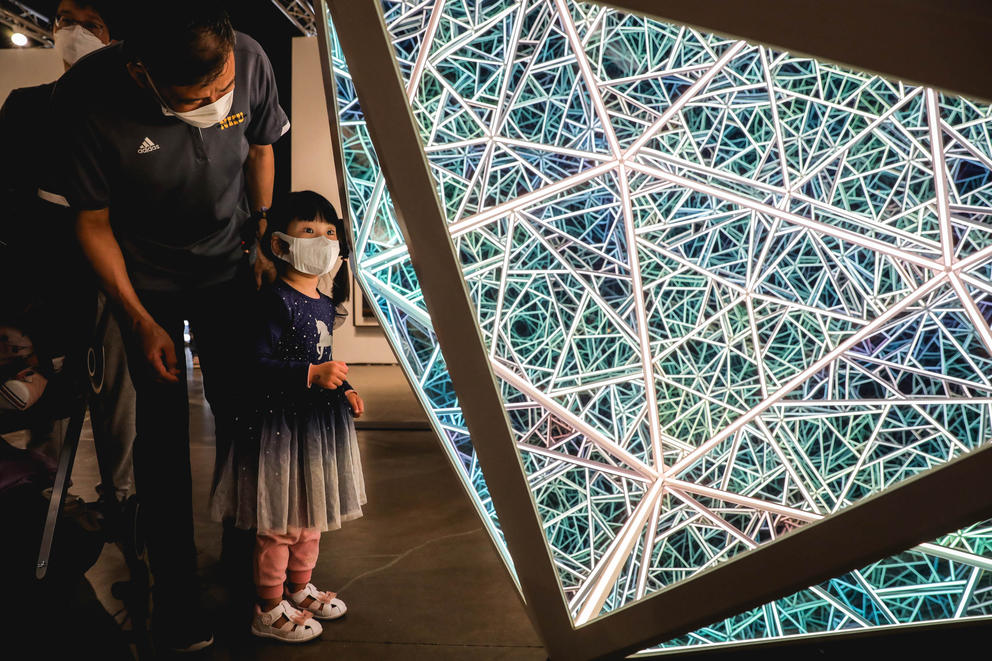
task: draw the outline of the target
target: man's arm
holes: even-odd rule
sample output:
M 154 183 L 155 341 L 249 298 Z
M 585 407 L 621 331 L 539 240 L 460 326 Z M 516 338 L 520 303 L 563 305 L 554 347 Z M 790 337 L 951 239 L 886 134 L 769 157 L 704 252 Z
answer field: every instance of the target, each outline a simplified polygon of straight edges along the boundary
M 271 206 L 274 183 L 274 171 L 275 167 L 273 145 L 260 145 L 250 144 L 245 166 L 247 192 L 252 211 Z
M 274 154 L 272 145 L 260 145 L 250 144 L 245 166 L 246 187 L 251 210 L 255 212 L 271 206 L 274 183 Z M 275 267 L 259 248 L 256 252 L 256 259 L 254 271 L 256 286 L 260 287 L 265 282 L 271 282 L 275 277 Z M 266 229 L 266 220 L 261 218 L 256 229 L 256 238 L 261 239 Z
M 123 256 L 110 224 L 109 207 L 104 209 L 79 211 L 76 216 L 76 234 L 85 255 L 96 273 L 103 288 L 112 302 L 122 310 L 130 322 L 130 326 L 141 342 L 143 353 L 158 380 L 166 382 L 178 382 L 177 356 L 172 340 L 153 318 L 140 302 L 127 273 Z

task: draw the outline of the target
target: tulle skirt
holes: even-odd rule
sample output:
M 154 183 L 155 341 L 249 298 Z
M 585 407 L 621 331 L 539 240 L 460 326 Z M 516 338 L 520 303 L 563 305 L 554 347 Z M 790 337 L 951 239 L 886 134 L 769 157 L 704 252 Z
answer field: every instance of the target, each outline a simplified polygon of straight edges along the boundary
M 233 519 L 236 527 L 284 533 L 290 528 L 316 528 L 322 532 L 339 528 L 342 522 L 362 517 L 362 507 L 367 501 L 358 445 L 352 416 L 343 397 L 311 407 L 265 410 L 246 421 L 223 466 L 212 496 L 211 509 L 216 519 Z

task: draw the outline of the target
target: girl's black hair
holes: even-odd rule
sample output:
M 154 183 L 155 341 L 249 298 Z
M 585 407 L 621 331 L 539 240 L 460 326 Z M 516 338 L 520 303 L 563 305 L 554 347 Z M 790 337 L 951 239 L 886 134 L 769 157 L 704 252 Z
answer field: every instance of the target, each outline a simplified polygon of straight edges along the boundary
M 340 257 L 344 259 L 333 280 L 331 298 L 335 306 L 349 299 L 350 292 L 350 277 L 347 259 L 351 255 L 344 222 L 330 202 L 318 193 L 308 190 L 289 193 L 275 202 L 268 213 L 266 230 L 260 244 L 261 250 L 276 266 L 280 273 L 288 266 L 286 262 L 274 254 L 271 249 L 271 239 L 274 232 L 286 233 L 292 220 L 311 221 L 319 219 L 334 225 L 340 248 Z

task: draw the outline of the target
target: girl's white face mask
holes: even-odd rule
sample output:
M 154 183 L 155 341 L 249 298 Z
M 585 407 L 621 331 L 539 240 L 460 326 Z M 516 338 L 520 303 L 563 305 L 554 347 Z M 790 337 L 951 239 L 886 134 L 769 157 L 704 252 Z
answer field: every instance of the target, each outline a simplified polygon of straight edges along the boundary
M 310 238 L 301 238 L 293 237 L 281 232 L 272 232 L 274 236 L 288 245 L 288 250 L 285 254 L 275 253 L 282 259 L 288 263 L 296 270 L 309 275 L 320 276 L 330 272 L 334 266 L 339 256 L 339 242 L 322 236 Z
M 64 62 L 71 67 L 84 56 L 105 46 L 103 42 L 87 29 L 79 25 L 74 25 L 57 30 L 54 34 L 54 48 Z
M 190 125 L 202 129 L 216 125 L 229 115 L 233 104 L 234 88 L 214 102 L 190 111 L 180 112 L 175 111 L 168 107 L 151 78 L 146 73 L 146 78 L 159 101 L 163 115 L 173 116 Z

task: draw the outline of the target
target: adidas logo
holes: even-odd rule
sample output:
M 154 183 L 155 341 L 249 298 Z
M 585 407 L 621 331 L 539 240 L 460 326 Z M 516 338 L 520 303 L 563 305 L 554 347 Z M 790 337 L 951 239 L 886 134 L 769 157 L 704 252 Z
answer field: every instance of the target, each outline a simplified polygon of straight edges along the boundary
M 160 146 L 155 143 L 149 138 L 145 137 L 143 141 L 139 147 L 137 153 L 142 154 L 149 153 L 156 150 L 160 149 Z

